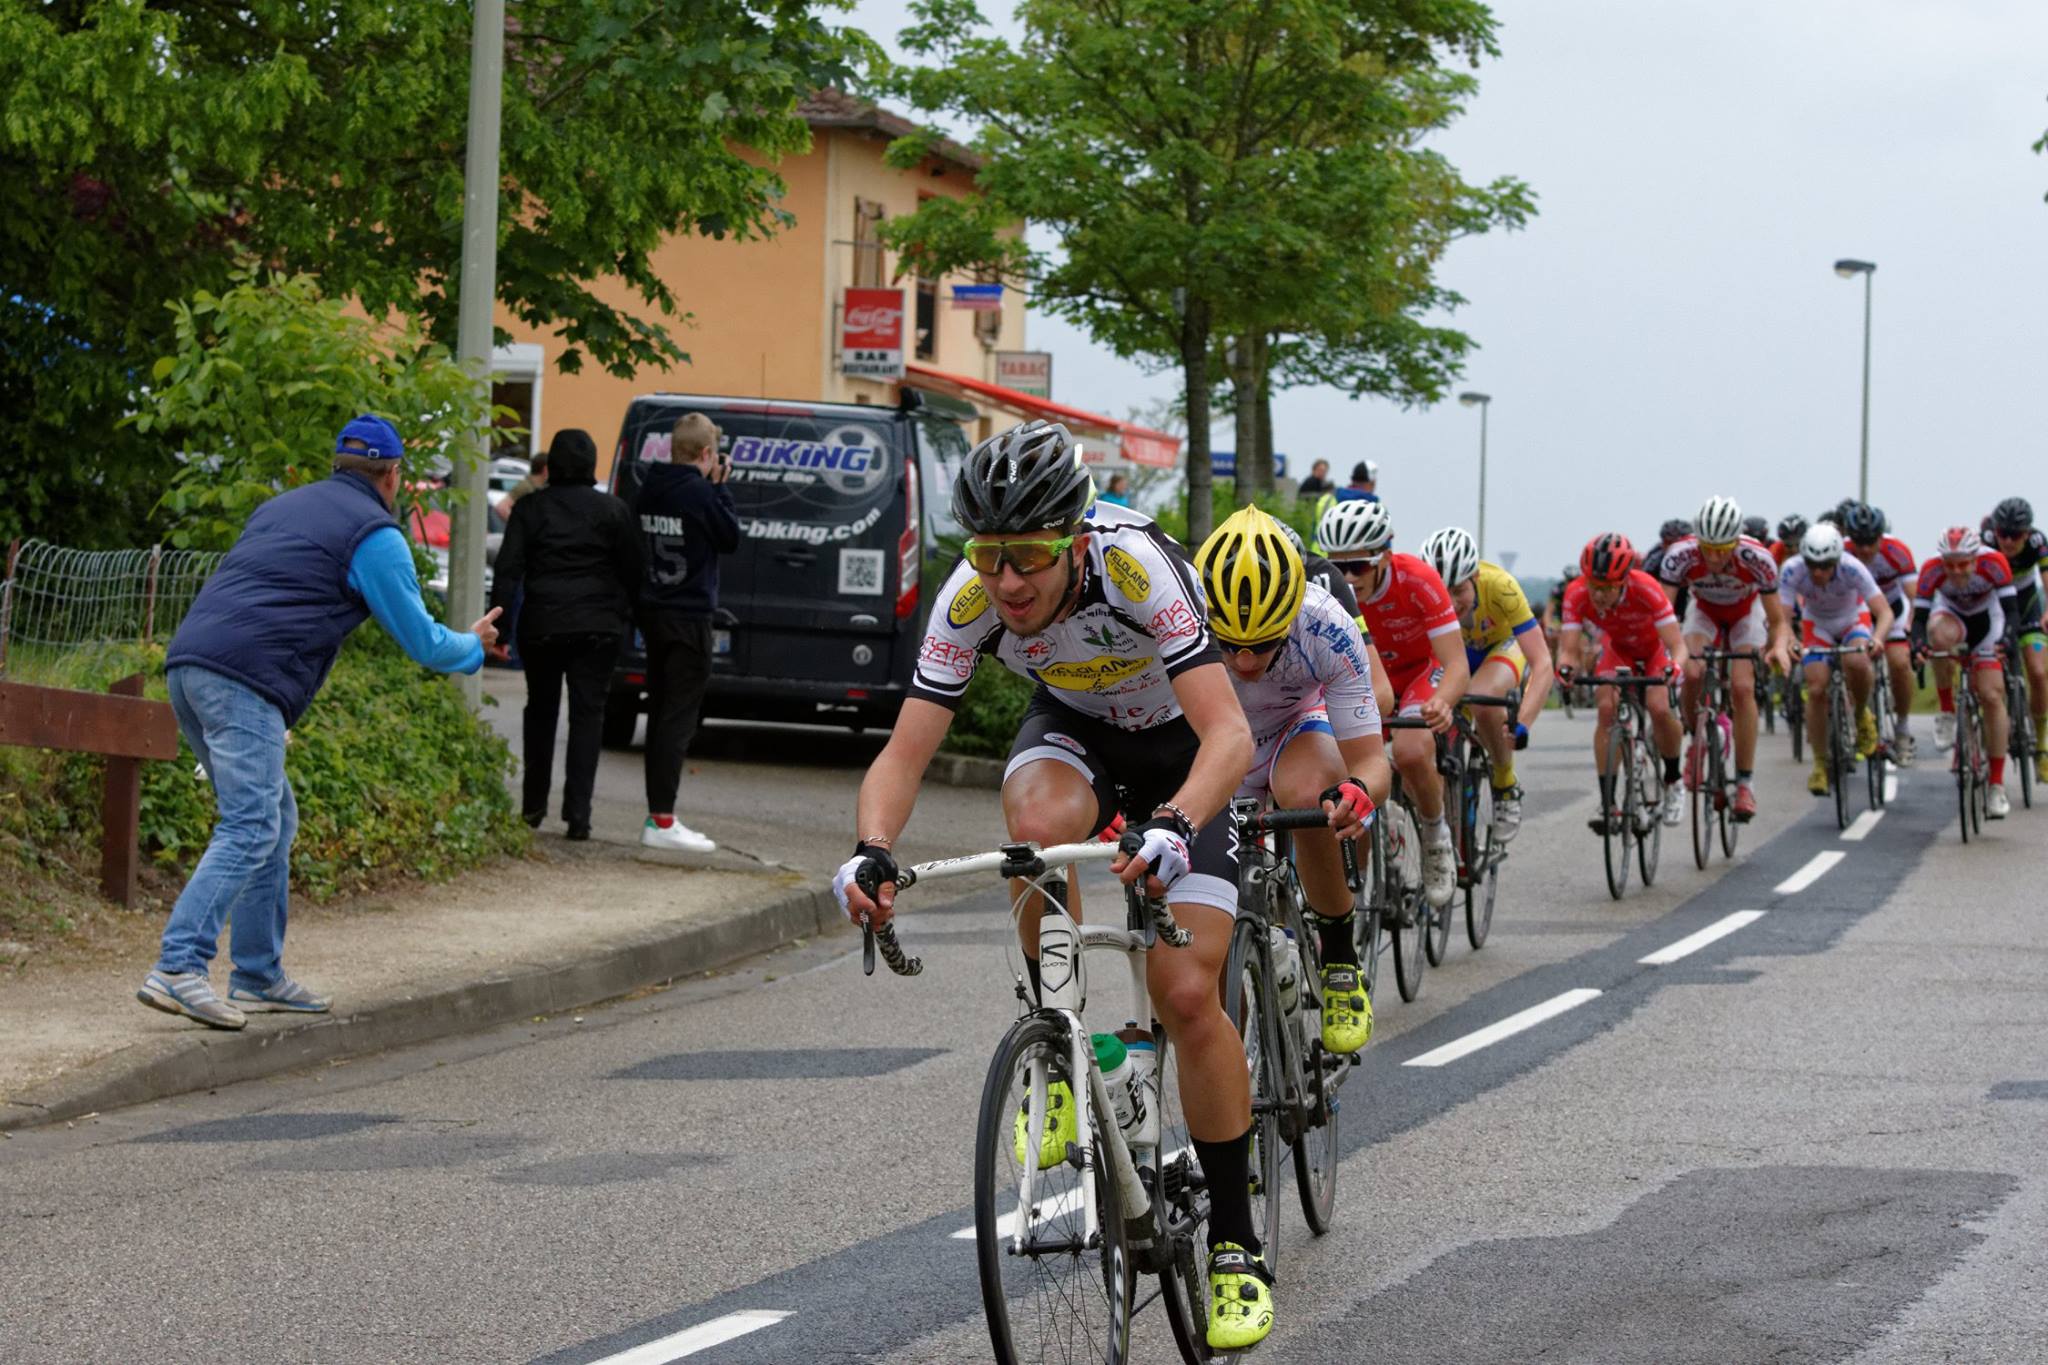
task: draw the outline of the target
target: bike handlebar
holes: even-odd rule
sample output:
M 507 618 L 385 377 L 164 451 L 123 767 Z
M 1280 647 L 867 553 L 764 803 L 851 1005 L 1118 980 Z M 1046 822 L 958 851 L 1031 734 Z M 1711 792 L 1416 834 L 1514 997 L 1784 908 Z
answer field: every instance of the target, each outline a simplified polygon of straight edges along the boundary
M 1594 686 L 1637 687 L 1669 686 L 1671 675 L 1668 670 L 1665 674 L 1637 674 L 1633 673 L 1574 675 L 1572 683 Z

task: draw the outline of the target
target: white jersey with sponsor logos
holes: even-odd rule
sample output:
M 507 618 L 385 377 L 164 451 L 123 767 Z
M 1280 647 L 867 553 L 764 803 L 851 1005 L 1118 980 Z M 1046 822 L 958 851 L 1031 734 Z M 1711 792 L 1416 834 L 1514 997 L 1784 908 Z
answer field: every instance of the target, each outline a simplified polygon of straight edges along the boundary
M 1827 586 L 1817 585 L 1805 560 L 1797 556 L 1787 560 L 1778 573 L 1780 597 L 1789 605 L 1797 607 L 1820 629 L 1838 638 L 1855 623 L 1870 598 L 1880 595 L 1880 588 L 1869 568 L 1853 555 L 1844 554 Z
M 1320 585 L 1310 583 L 1288 636 L 1264 675 L 1251 683 L 1233 675 L 1232 679 L 1256 743 L 1261 745 L 1288 728 L 1297 719 L 1319 705 L 1326 706 L 1333 735 L 1343 740 L 1380 732 L 1380 720 L 1362 639 L 1355 621 Z
M 1192 666 L 1221 659 L 1206 625 L 1206 603 L 1187 553 L 1147 517 L 1122 507 L 1097 501 L 1085 520 L 1088 537 L 1082 583 L 1074 610 L 1037 636 L 1017 636 L 1003 626 L 972 567 L 963 561 L 947 579 L 934 604 L 911 687 L 912 695 L 956 708 L 981 656 L 991 656 L 1010 670 L 1040 682 L 1057 702 L 1123 730 L 1138 731 L 1168 722 L 1181 714 L 1171 680 Z

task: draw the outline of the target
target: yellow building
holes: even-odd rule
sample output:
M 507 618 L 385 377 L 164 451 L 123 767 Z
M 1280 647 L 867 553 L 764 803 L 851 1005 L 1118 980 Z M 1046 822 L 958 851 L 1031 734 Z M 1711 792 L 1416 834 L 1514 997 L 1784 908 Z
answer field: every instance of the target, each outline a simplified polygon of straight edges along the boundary
M 653 264 L 689 317 L 666 322 L 691 363 L 620 378 L 586 362 L 580 374 L 561 374 L 555 364 L 566 343 L 500 312 L 497 322 L 513 339 L 495 355 L 499 401 L 522 412 L 535 452 L 561 427 L 582 427 L 597 440 L 606 477 L 623 416 L 633 396 L 656 391 L 895 405 L 903 383 L 942 392 L 972 404 L 978 415 L 968 435 L 975 440 L 1025 416 L 1052 415 L 1079 427 L 1094 456 L 1111 462 L 1170 463 L 1176 440 L 1047 402 L 996 384 L 996 352 L 1024 350 L 1024 300 L 1015 288 L 1004 288 L 999 309 L 973 310 L 954 306 L 953 287 L 978 282 L 966 276 L 894 278 L 900 261 L 877 240 L 882 221 L 914 212 L 923 199 L 967 193 L 980 160 L 970 150 L 948 142 L 912 171 L 892 168 L 882 160 L 889 142 L 914 130 L 909 120 L 841 92 L 821 90 L 800 107 L 814 134 L 811 149 L 778 164 L 794 224 L 769 240 L 746 242 L 674 235 L 654 251 Z M 841 308 L 848 287 L 900 287 L 904 294 L 906 375 L 901 381 L 852 377 L 841 372 Z M 647 316 L 652 310 L 622 281 L 605 280 L 593 287 L 610 304 Z

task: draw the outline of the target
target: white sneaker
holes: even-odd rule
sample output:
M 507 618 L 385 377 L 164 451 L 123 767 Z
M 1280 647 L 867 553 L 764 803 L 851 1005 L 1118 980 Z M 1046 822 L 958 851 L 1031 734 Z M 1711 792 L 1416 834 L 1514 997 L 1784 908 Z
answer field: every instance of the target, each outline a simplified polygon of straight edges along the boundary
M 1994 820 L 2006 819 L 2010 811 L 2009 797 L 2005 788 L 2001 783 L 1989 787 L 1988 795 L 1987 818 Z
M 1683 821 L 1685 809 L 1685 792 L 1680 784 L 1672 783 L 1667 786 L 1662 804 L 1661 815 L 1663 824 L 1668 827 L 1676 827 Z
M 1504 845 L 1512 840 L 1519 830 L 1522 820 L 1522 788 L 1518 785 L 1495 795 L 1493 818 L 1493 833 L 1495 841 Z
M 678 820 L 663 828 L 656 824 L 652 816 L 643 825 L 640 841 L 643 847 L 672 851 L 711 852 L 718 846 L 707 836 L 691 829 Z
M 1954 746 L 1957 722 L 1954 713 L 1937 713 L 1935 720 L 1935 744 L 1938 751 L 1946 752 Z
M 1911 767 L 1915 760 L 1915 743 L 1914 736 L 1905 732 L 1900 732 L 1894 737 L 1892 749 L 1893 762 L 1900 767 Z
M 1455 851 L 1448 837 L 1432 840 L 1425 834 L 1423 846 L 1423 876 L 1425 897 L 1432 908 L 1441 908 L 1449 903 L 1456 888 L 1456 862 Z

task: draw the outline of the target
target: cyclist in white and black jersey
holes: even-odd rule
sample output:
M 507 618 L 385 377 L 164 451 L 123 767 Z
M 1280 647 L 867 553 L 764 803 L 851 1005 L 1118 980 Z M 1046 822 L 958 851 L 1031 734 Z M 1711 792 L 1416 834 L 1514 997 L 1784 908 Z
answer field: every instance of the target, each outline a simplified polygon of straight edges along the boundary
M 1354 938 L 1352 895 L 1344 876 L 1337 839 L 1361 837 L 1392 783 L 1365 646 L 1356 624 L 1329 593 L 1311 581 L 1276 519 L 1251 505 L 1228 517 L 1202 546 L 1196 558 L 1208 604 L 1210 629 L 1221 645 L 1252 733 L 1256 754 L 1238 794 L 1292 809 L 1322 807 L 1329 814 L 1330 831 L 1301 831 L 1293 841 L 1293 859 L 1321 941 L 1322 1037 L 1326 1051 L 1353 1054 L 1369 1041 L 1373 1017 Z
M 1002 795 L 1009 838 L 1049 845 L 1088 839 L 1122 813 L 1132 820 L 1138 851 L 1111 864 L 1128 884 L 1142 877 L 1193 937 L 1188 947 L 1156 946 L 1146 957 L 1151 1004 L 1173 1041 L 1190 1135 L 1211 1193 L 1209 1343 L 1218 1350 L 1239 1351 L 1264 1338 L 1273 1323 L 1272 1281 L 1253 1230 L 1249 1196 L 1250 1090 L 1242 1042 L 1221 1007 L 1220 981 L 1236 904 L 1235 838 L 1227 807 L 1252 759 L 1250 731 L 1206 624 L 1206 607 L 1184 551 L 1142 516 L 1113 505 L 1090 508 L 1094 490 L 1077 443 L 1062 426 L 1031 422 L 984 442 L 972 451 L 954 484 L 953 516 L 970 531 L 964 563 L 936 599 L 915 677 L 888 743 L 867 772 L 859 794 L 856 853 L 835 875 L 835 893 L 851 917 L 885 923 L 893 911 L 893 842 L 907 822 L 919 785 L 979 661 L 986 656 L 1038 683 L 1006 767 Z M 1071 1105 L 1059 1105 L 1037 1160 L 1056 1164 L 1075 1137 Z M 1036 904 L 1027 902 L 1018 928 L 1034 990 L 1039 982 Z M 864 874 L 880 888 L 873 900 L 859 888 Z

